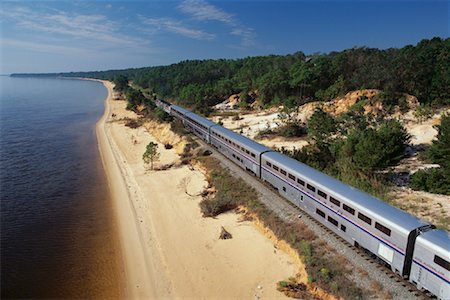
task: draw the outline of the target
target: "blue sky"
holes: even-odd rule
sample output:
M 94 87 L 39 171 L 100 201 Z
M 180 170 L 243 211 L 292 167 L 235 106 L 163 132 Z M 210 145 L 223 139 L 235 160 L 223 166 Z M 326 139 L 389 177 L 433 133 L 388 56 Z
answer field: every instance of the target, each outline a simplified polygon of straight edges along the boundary
M 342 0 L 290 1 L 248 0 L 244 1 L 230 0 L 214 1 L 204 0 L 157 1 L 0 1 L 0 74 L 19 72 L 50 72 L 104 70 L 169 64 L 188 59 L 227 58 L 239 58 L 258 55 L 287 54 L 302 51 L 306 53 L 337 51 L 357 46 L 364 46 L 381 48 L 400 47 L 409 44 L 415 44 L 422 39 L 437 36 L 444 38 L 449 37 L 449 3 L 444 0 L 393 0 L 389 1 L 375 0 L 346 1 Z

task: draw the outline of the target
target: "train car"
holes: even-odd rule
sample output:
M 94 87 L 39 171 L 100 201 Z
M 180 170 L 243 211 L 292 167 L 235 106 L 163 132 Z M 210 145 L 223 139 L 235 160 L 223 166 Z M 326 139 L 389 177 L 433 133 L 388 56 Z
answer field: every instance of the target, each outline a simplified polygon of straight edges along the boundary
M 445 300 L 450 300 L 450 235 L 448 232 L 441 230 L 432 230 L 420 234 L 416 240 L 413 256 L 413 261 L 411 269 L 411 273 L 409 279 L 413 284 L 417 285 L 418 289 L 423 289 L 427 290 L 435 295 L 440 299 Z
M 211 137 L 211 144 L 227 157 L 242 168 L 253 173 L 255 176 L 260 177 L 260 160 L 261 154 L 272 150 L 246 137 L 232 131 L 221 126 L 215 126 L 210 129 Z
M 171 115 L 179 119 L 185 124 L 186 115 L 191 113 L 191 112 L 179 106 L 175 105 L 171 105 L 170 112 Z
M 267 152 L 262 155 L 261 164 L 261 178 L 268 182 L 278 190 L 280 194 L 353 245 L 364 248 L 377 256 L 391 266 L 392 270 L 402 275 L 408 276 L 414 242 L 418 234 L 417 228 L 429 228 L 430 225 L 386 203 L 347 185 L 308 166 L 277 152 Z
M 185 115 L 185 121 L 186 121 L 185 125 L 195 134 L 201 138 L 208 143 L 210 143 L 210 128 L 213 126 L 218 126 L 218 124 L 211 121 L 194 113 L 189 113 Z
M 284 197 L 353 245 L 366 249 L 390 266 L 392 270 L 406 277 L 420 288 L 425 289 L 436 295 L 439 299 L 450 300 L 449 276 L 450 272 L 450 238 L 448 232 L 433 230 L 434 226 L 421 221 L 405 212 L 322 173 L 310 167 L 210 121 L 173 104 L 170 109 L 172 115 L 180 119 L 195 134 L 211 144 L 232 161 L 242 168 L 252 172 L 263 180 L 271 184 Z

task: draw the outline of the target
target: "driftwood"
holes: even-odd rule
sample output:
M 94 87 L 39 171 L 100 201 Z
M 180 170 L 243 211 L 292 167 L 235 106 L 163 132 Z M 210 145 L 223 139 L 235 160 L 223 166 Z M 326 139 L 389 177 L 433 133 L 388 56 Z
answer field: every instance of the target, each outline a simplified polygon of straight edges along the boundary
M 219 238 L 220 239 L 226 240 L 227 239 L 231 239 L 232 237 L 231 233 L 227 232 L 223 226 L 221 226 L 221 232 Z

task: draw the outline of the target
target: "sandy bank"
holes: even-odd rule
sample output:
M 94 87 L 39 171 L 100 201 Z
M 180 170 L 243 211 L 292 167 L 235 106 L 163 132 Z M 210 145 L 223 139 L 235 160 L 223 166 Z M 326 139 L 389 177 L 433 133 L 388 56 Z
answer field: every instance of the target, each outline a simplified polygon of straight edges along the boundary
M 125 101 L 112 101 L 112 83 L 103 82 L 109 92 L 104 115 L 97 125 L 97 131 L 99 146 L 116 210 L 125 263 L 126 293 L 129 298 L 232 298 L 245 299 L 258 297 L 269 299 L 285 297 L 276 290 L 276 282 L 294 275 L 298 271 L 294 261 L 289 255 L 275 248 L 273 243 L 262 234 L 249 222 L 241 222 L 236 214 L 232 213 L 222 215 L 214 219 L 201 217 L 199 206 L 200 196 L 190 196 L 185 193 L 185 187 L 191 195 L 196 195 L 202 191 L 206 182 L 203 174 L 186 166 L 162 171 L 150 171 L 145 168 L 141 157 L 150 141 L 158 142 L 161 158 L 157 164 L 167 164 L 180 159 L 174 149 L 167 150 L 143 127 L 132 129 L 124 126 L 123 117 L 136 118 L 135 114 L 125 110 Z M 234 236 L 229 240 L 218 240 L 222 225 Z

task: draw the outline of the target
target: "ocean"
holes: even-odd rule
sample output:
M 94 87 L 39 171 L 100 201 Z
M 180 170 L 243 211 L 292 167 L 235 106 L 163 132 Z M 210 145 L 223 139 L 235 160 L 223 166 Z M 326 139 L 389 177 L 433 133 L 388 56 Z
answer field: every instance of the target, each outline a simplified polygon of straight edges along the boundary
M 100 82 L 66 79 L 2 77 L 0 80 L 0 214 L 1 298 L 120 298 L 122 293 L 121 282 L 122 267 L 119 241 L 116 232 L 113 207 L 109 197 L 107 184 L 102 166 L 95 133 L 95 124 L 103 113 L 107 90 Z

